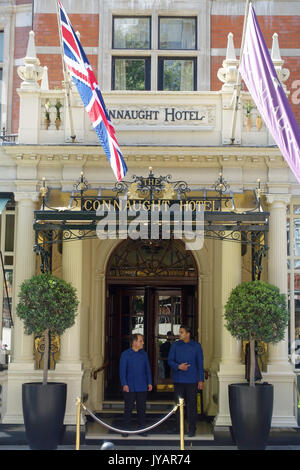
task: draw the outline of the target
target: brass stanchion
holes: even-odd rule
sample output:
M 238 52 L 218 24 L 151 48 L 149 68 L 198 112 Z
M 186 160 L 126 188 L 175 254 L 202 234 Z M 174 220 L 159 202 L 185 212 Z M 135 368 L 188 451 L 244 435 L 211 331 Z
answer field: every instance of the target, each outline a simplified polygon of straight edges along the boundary
M 76 450 L 80 450 L 80 420 L 81 404 L 81 400 L 78 396 L 77 400 L 76 405 L 77 403 L 77 413 L 76 430 Z
M 184 400 L 183 398 L 179 398 L 180 414 L 180 449 L 183 450 L 184 450 Z

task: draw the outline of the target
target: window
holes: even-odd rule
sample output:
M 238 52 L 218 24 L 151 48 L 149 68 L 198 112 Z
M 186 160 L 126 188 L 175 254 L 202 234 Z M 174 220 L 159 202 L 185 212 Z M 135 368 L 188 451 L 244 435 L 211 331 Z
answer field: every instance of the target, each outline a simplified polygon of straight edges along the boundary
M 113 49 L 150 49 L 151 45 L 151 28 L 151 24 L 150 17 L 115 17 L 113 20 Z
M 288 304 L 290 313 L 289 336 L 289 352 L 291 355 L 293 365 L 296 369 L 300 369 L 300 207 L 299 203 L 294 205 L 288 206 L 287 217 L 287 251 L 288 273 Z
M 193 91 L 197 89 L 197 53 L 197 17 L 159 17 L 151 25 L 151 17 L 133 17 L 117 16 L 113 18 L 112 57 L 112 90 L 131 90 L 144 91 L 152 89 L 170 91 Z M 155 37 L 152 45 L 151 31 L 153 26 Z M 168 54 L 162 51 L 173 51 Z
M 170 277 L 179 279 L 186 278 L 197 278 L 197 269 L 192 255 L 186 251 L 182 242 L 174 240 L 160 240 L 159 244 L 150 244 L 146 241 L 142 240 L 135 240 L 127 239 L 126 242 L 122 243 L 115 251 L 110 261 L 107 272 L 110 280 L 115 278 L 128 277 L 138 278 L 143 277 Z
M 3 345 L 7 344 L 7 349 L 10 349 L 11 345 L 11 321 L 10 312 L 12 305 L 13 286 L 14 274 L 14 241 L 15 209 L 14 205 L 10 202 L 8 202 L 5 209 L 0 214 L 0 248 L 4 265 L 4 276 L 2 263 L 1 261 L 0 268 L 0 280 L 1 284 L 0 293 L 0 306 L 1 310 L 0 314 L 0 318 L 2 318 L 2 328 L 0 336 L 0 341 Z
M 165 17 L 159 17 L 159 49 L 178 50 L 187 50 L 196 49 L 196 18 L 181 18 L 173 17 L 169 18 Z
M 3 69 L 0 62 L 0 129 L 2 129 L 2 99 L 3 81 Z
M 193 58 L 159 58 L 158 75 L 158 89 L 168 91 L 192 91 L 196 89 L 196 60 Z
M 4 43 L 4 30 L 0 31 L 0 129 L 2 129 L 2 98 L 3 80 L 3 63 Z
M 114 57 L 113 60 L 112 87 L 112 89 L 117 90 L 150 90 L 150 58 L 132 57 Z

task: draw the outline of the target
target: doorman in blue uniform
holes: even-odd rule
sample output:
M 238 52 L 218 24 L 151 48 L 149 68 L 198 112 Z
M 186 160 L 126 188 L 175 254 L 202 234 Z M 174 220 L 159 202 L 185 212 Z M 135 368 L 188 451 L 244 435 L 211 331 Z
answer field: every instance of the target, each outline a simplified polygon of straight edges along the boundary
M 152 391 L 152 378 L 149 361 L 147 353 L 143 350 L 144 342 L 143 334 L 133 334 L 131 340 L 131 347 L 122 353 L 120 361 L 120 379 L 124 397 L 124 427 L 126 431 L 130 429 L 131 416 L 134 404 L 135 401 L 136 403 L 137 412 L 139 427 L 141 429 L 146 427 L 146 405 L 147 391 Z M 126 436 L 125 432 L 122 436 Z
M 197 415 L 197 390 L 202 390 L 204 382 L 203 353 L 201 344 L 191 339 L 191 329 L 187 326 L 181 324 L 179 332 L 179 340 L 174 343 L 171 347 L 168 358 L 168 362 L 173 371 L 173 377 L 175 397 L 176 404 L 178 403 L 179 397 L 184 398 L 187 410 L 187 415 L 189 426 L 189 437 L 193 437 L 196 431 Z

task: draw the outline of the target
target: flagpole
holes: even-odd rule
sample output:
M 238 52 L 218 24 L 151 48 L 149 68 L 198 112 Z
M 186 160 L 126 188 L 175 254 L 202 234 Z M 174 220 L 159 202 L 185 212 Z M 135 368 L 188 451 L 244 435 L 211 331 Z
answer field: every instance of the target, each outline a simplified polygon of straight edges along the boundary
M 242 78 L 238 68 L 237 77 L 237 81 L 235 87 L 235 89 L 232 102 L 233 101 L 235 101 L 233 113 L 231 132 L 231 143 L 233 146 L 235 138 L 235 134 L 237 115 L 239 101 L 241 89 L 241 86 Z M 246 4 L 245 11 L 243 28 L 241 48 L 240 51 L 240 57 L 239 62 L 240 64 L 241 60 L 244 48 L 245 36 L 246 32 L 247 22 L 251 0 L 246 0 Z M 235 99 L 234 97 L 235 94 Z
M 56 5 L 57 17 L 58 26 L 60 42 L 62 61 L 63 72 L 64 76 L 64 80 L 66 93 L 68 110 L 69 112 L 69 116 L 71 135 L 72 142 L 75 142 L 76 136 L 74 130 L 72 111 L 71 106 L 70 93 L 71 89 L 70 82 L 63 56 L 63 46 L 61 29 L 61 25 L 59 11 L 58 2 L 59 1 L 55 0 Z

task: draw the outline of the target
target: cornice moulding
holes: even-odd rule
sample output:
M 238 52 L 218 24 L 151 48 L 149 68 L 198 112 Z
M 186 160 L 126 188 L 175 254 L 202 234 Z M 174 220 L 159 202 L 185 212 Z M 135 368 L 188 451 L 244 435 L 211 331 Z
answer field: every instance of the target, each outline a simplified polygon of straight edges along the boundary
M 142 152 L 149 154 L 149 152 L 153 153 L 161 154 L 162 152 L 171 151 L 178 153 L 178 151 L 189 152 L 200 155 L 207 154 L 212 154 L 221 155 L 219 154 L 252 155 L 255 153 L 258 155 L 264 154 L 277 155 L 282 155 L 277 146 L 261 146 L 257 147 L 253 146 L 204 146 L 156 145 L 157 146 L 149 145 L 122 145 L 123 153 L 128 154 L 132 152 L 141 154 Z M 46 144 L 42 145 L 38 144 L 28 145 L 23 145 L 8 146 L 2 146 L 3 151 L 12 155 L 17 153 L 22 154 L 28 153 L 41 154 L 48 153 L 61 155 L 62 154 L 74 154 L 80 152 L 84 154 L 98 153 L 102 151 L 101 147 L 99 145 L 67 144 L 58 145 L 54 144 Z
M 277 147 L 227 147 L 218 146 L 214 147 L 158 146 L 123 146 L 122 151 L 127 164 L 133 167 L 147 167 L 152 165 L 157 168 L 171 168 L 175 166 L 190 168 L 232 167 L 269 168 L 289 168 Z M 108 161 L 101 147 L 96 145 L 86 146 L 88 145 L 73 145 L 21 145 L 2 147 L 3 152 L 18 166 L 72 166 L 77 167 L 78 165 L 87 166 L 109 167 Z

